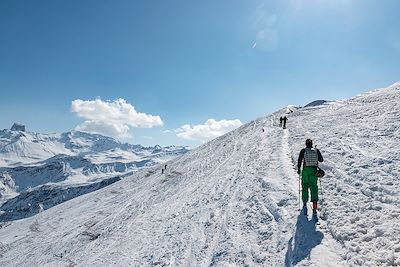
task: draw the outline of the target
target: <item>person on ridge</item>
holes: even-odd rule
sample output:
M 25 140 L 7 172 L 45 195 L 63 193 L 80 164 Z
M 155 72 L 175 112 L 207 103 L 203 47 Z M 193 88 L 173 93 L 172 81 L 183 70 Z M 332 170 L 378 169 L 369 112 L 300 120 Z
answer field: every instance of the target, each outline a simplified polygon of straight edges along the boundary
M 280 120 L 279 128 L 280 127 L 282 127 L 282 123 L 283 119 L 281 115 Z
M 283 129 L 286 129 L 286 124 L 287 120 L 288 120 L 286 116 L 284 116 L 283 119 Z
M 309 189 L 311 193 L 311 200 L 313 204 L 313 216 L 316 216 L 317 212 L 318 192 L 317 178 L 316 173 L 318 162 L 323 162 L 323 157 L 319 150 L 313 147 L 312 139 L 306 139 L 306 148 L 303 148 L 300 152 L 298 160 L 298 174 L 302 173 L 301 174 L 302 195 L 303 207 L 303 211 L 306 216 L 307 214 L 307 209 L 306 205 L 309 199 Z M 303 163 L 303 169 L 301 172 L 301 166 Z

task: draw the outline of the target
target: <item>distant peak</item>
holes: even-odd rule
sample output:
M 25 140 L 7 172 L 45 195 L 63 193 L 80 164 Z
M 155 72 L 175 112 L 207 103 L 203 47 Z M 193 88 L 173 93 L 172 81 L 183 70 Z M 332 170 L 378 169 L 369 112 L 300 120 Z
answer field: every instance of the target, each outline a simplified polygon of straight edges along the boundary
M 25 125 L 18 123 L 14 123 L 11 128 L 12 131 L 20 131 L 25 132 Z
M 323 100 L 316 100 L 312 102 L 311 102 L 304 106 L 305 107 L 312 107 L 322 105 L 326 103 L 327 102 L 329 101 Z

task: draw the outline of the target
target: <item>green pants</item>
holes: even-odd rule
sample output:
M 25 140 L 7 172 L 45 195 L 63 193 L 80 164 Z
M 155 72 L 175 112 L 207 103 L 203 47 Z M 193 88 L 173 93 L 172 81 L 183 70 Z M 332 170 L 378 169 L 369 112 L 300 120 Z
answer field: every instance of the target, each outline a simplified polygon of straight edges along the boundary
M 302 200 L 304 204 L 309 201 L 309 189 L 311 193 L 311 201 L 318 201 L 318 190 L 317 179 L 318 179 L 315 175 L 316 167 L 304 167 L 302 171 Z

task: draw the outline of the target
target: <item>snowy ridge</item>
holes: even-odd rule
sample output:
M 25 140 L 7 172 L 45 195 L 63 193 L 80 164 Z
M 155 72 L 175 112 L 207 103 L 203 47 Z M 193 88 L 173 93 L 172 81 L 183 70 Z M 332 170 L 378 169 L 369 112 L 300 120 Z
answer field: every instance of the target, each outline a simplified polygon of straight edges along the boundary
M 400 184 L 400 150 L 398 146 L 400 139 L 400 124 L 398 119 L 400 114 L 400 83 L 387 88 L 375 90 L 359 95 L 348 100 L 340 101 L 331 104 L 326 108 L 315 113 L 310 110 L 304 109 L 293 115 L 292 121 L 290 145 L 298 152 L 305 134 L 309 137 L 313 137 L 314 141 L 325 155 L 325 162 L 322 166 L 328 170 L 328 175 L 321 180 L 324 191 L 324 200 L 323 204 L 329 232 L 332 236 L 344 249 L 343 257 L 350 266 L 400 266 L 400 196 L 399 192 Z M 298 156 L 294 153 L 293 158 Z
M 146 157 L 156 158 L 162 156 L 168 155 L 173 157 L 186 152 L 188 148 L 176 146 L 161 147 L 157 145 L 153 147 L 146 147 L 119 142 L 112 138 L 96 134 L 74 131 L 58 134 L 44 134 L 29 132 L 13 131 L 5 129 L 0 131 L 0 167 L 10 167 L 31 164 L 35 164 L 61 154 L 73 156 L 81 156 L 96 162 L 115 161 L 116 158 L 121 162 L 130 162 L 136 159 L 142 159 Z M 115 157 L 113 161 L 112 157 Z
M 265 266 L 400 266 L 400 165 L 400 131 L 400 86 L 396 84 L 388 88 L 374 91 L 347 100 L 332 102 L 319 107 L 301 108 L 288 114 L 288 129 L 277 128 L 277 119 L 286 113 L 286 109 L 253 121 L 186 154 L 169 162 L 166 174 L 162 175 L 156 167 L 141 170 L 109 186 L 63 203 L 27 219 L 4 223 L 0 231 L 0 265 L 11 266 Z M 294 165 L 306 138 L 312 138 L 326 160 L 321 166 L 328 173 L 321 181 L 321 225 L 316 225 L 298 211 L 298 176 Z
M 0 134 L 0 162 L 6 166 L 0 167 L 0 221 L 4 221 L 31 216 L 44 209 L 49 208 L 73 197 L 96 190 L 111 183 L 115 182 L 141 168 L 146 168 L 165 162 L 185 153 L 188 149 L 178 146 L 159 147 L 161 146 L 147 147 L 118 142 L 112 138 L 100 135 L 74 131 L 60 134 L 41 134 L 29 132 L 2 130 Z M 46 197 L 46 193 L 52 195 Z
M 16 166 L 24 164 L 31 163 L 47 159 L 58 154 L 73 154 L 62 142 L 58 142 L 61 138 L 59 134 L 52 134 L 48 135 L 44 134 L 15 131 L 5 129 L 0 131 L 0 166 L 4 167 L 9 166 Z
M 114 176 L 116 177 L 104 178 L 98 181 L 84 184 L 72 185 L 67 186 L 58 184 L 46 184 L 36 188 L 24 191 L 15 197 L 9 200 L 1 206 L 3 212 L 0 216 L 0 222 L 4 222 L 21 219 L 32 216 L 47 209 L 81 195 L 86 194 L 104 187 L 121 180 L 122 177 Z
M 311 102 L 308 104 L 304 106 L 304 108 L 311 107 L 313 107 L 323 105 L 326 103 L 328 103 L 328 101 L 324 100 L 316 100 L 312 102 Z

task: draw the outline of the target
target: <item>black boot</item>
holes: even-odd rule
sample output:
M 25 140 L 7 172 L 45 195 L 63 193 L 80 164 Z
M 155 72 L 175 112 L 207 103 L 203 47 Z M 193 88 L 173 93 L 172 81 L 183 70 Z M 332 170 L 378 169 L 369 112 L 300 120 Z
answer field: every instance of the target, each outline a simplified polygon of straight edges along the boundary
M 309 215 L 308 214 L 307 206 L 305 202 L 303 205 L 302 211 L 305 216 Z

